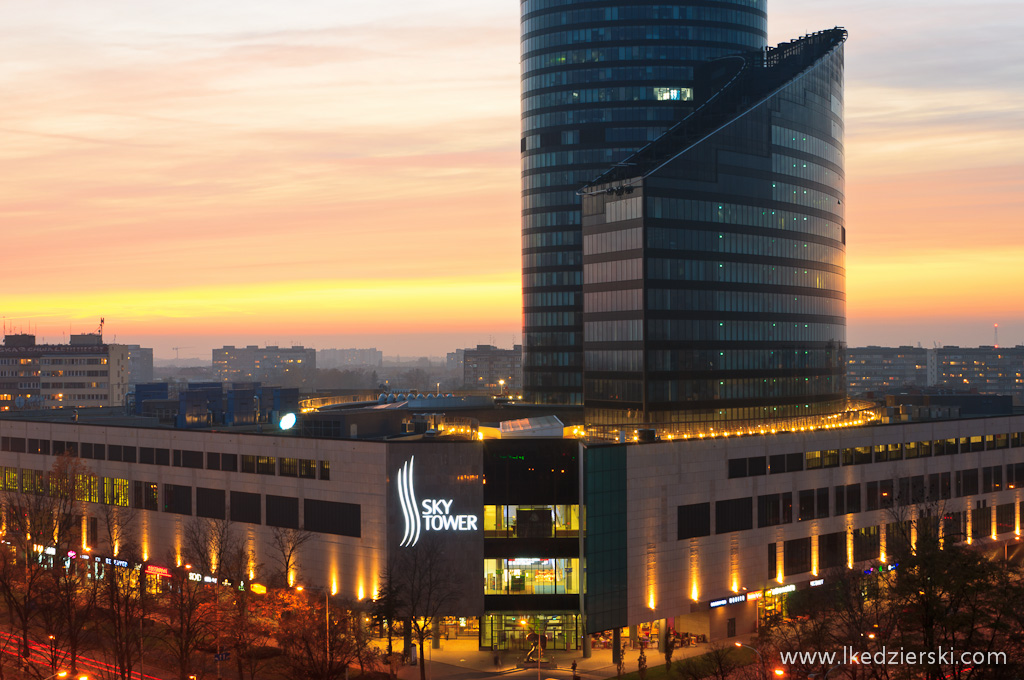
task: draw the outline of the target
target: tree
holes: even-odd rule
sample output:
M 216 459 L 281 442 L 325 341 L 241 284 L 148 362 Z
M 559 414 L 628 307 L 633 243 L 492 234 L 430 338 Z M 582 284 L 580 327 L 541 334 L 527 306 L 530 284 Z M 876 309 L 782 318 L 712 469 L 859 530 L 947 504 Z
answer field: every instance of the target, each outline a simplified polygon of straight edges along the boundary
M 331 599 L 329 595 L 294 589 L 283 592 L 282 623 L 277 637 L 291 671 L 291 677 L 306 680 L 333 680 L 344 676 L 348 665 L 361 660 L 365 663 L 373 656 L 364 648 L 369 644 L 364 635 L 360 638 L 359 631 L 360 623 L 358 614 L 350 604 L 338 598 Z
M 274 527 L 272 535 L 274 549 L 273 559 L 277 568 L 271 575 L 271 585 L 278 587 L 290 587 L 294 585 L 294 575 L 298 573 L 299 567 L 299 553 L 303 546 L 313 538 L 313 533 L 302 529 Z
M 141 569 L 142 557 L 141 550 L 134 538 L 135 513 L 132 509 L 113 505 L 104 505 L 103 510 L 107 553 L 114 556 L 113 564 L 106 567 L 99 591 L 99 606 L 101 627 L 113 657 L 115 676 L 121 680 L 129 680 L 136 665 L 141 663 L 143 625 L 149 602 L 145 587 L 145 577 Z
M 460 584 L 456 579 L 457 572 L 442 550 L 439 542 L 433 537 L 425 537 L 415 547 L 401 550 L 387 573 L 384 591 L 394 595 L 396 605 L 395 610 L 416 637 L 421 654 L 420 665 L 420 680 L 426 680 L 426 658 L 423 652 L 425 640 L 439 623 L 439 618 L 443 612 L 454 604 L 460 592 Z
M 387 642 L 386 653 L 390 656 L 393 652 L 393 624 L 400 616 L 399 612 L 405 607 L 399 587 L 391 576 L 393 570 L 389 565 L 380 573 L 379 582 L 378 596 L 373 602 L 371 610 L 371 617 L 375 625 L 386 629 Z
M 8 471 L 3 482 L 5 531 L 3 535 L 8 553 L 0 563 L 0 590 L 11 621 L 18 629 L 21 640 L 21 659 L 30 655 L 30 632 L 41 611 L 38 605 L 51 582 L 46 567 L 51 561 L 57 567 L 67 558 L 72 545 L 72 529 L 76 505 L 74 485 L 79 463 L 69 456 L 61 455 L 54 462 L 48 473 L 26 470 L 18 480 L 16 471 Z

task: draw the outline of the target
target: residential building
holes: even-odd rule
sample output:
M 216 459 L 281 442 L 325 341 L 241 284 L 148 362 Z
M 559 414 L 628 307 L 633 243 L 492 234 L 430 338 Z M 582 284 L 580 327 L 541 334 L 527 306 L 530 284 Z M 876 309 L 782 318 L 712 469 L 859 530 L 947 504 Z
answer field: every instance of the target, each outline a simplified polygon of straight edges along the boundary
M 464 387 L 472 389 L 477 388 L 494 389 L 517 392 L 522 389 L 522 345 L 514 345 L 512 349 L 503 349 L 490 345 L 478 345 L 473 349 L 465 348 L 463 362 Z
M 958 391 L 975 391 L 981 394 L 998 394 L 1014 396 L 1018 401 L 1024 398 L 1024 346 L 998 347 L 991 346 L 969 347 L 947 346 L 926 349 L 903 346 L 897 348 L 872 346 L 848 349 L 847 380 L 850 395 L 883 394 L 909 388 L 933 388 Z
M 35 336 L 28 334 L 4 335 L 4 343 L 0 350 L 0 410 L 123 406 L 131 382 L 129 359 L 130 351 L 126 346 L 104 343 L 100 334 L 73 335 L 71 344 L 36 344 Z
M 374 348 L 360 349 L 353 348 L 349 349 L 329 349 L 317 350 L 317 367 L 321 369 L 339 369 L 369 367 L 380 367 L 383 363 L 383 352 Z
M 226 346 L 212 350 L 212 362 L 217 379 L 225 383 L 256 382 L 310 390 L 314 388 L 317 366 L 315 349 L 296 346 L 288 348 L 273 346 L 263 348 L 253 345 L 243 347 Z

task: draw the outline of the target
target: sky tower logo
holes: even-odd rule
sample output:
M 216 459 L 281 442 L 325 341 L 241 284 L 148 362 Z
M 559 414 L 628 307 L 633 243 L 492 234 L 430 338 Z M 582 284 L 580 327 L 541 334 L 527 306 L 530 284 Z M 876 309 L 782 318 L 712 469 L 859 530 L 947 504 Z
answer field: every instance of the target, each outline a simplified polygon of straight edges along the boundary
M 399 469 L 397 477 L 398 496 L 405 523 L 405 530 L 399 547 L 413 547 L 418 543 L 422 531 L 477 531 L 477 515 L 451 515 L 452 499 L 427 499 L 417 502 L 414 480 L 414 455 Z

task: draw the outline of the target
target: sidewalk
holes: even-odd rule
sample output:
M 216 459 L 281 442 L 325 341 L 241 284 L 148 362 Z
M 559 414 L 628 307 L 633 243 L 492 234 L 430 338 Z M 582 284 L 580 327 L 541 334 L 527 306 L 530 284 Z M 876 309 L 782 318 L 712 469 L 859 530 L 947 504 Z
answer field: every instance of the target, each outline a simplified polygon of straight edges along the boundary
M 495 666 L 493 652 L 479 650 L 476 636 L 441 641 L 441 649 L 431 649 L 428 642 L 426 652 L 427 663 L 426 674 L 427 680 L 466 680 L 473 678 L 496 676 L 518 670 L 518 662 L 526 653 L 521 651 L 506 651 L 500 653 L 501 665 Z M 589 680 L 597 680 L 616 676 L 618 670 L 612 661 L 612 649 L 592 649 L 592 657 L 584 659 L 581 650 L 549 650 L 545 652 L 545 660 L 552 660 L 558 668 L 541 668 L 541 677 L 567 677 L 573 661 L 577 661 L 577 676 Z M 695 646 L 675 649 L 672 658 L 674 663 L 680 659 L 703 654 L 710 649 L 710 644 L 704 643 Z M 628 641 L 625 656 L 625 672 L 636 671 L 640 649 L 628 649 Z M 419 668 L 415 666 L 404 666 L 398 673 L 399 680 L 419 680 Z M 654 649 L 646 649 L 648 667 L 665 664 L 664 654 Z M 396 653 L 402 652 L 402 639 L 396 638 L 393 642 L 393 648 Z M 375 645 L 386 649 L 386 639 L 375 639 Z M 734 638 L 730 643 L 737 641 L 746 642 L 745 638 Z

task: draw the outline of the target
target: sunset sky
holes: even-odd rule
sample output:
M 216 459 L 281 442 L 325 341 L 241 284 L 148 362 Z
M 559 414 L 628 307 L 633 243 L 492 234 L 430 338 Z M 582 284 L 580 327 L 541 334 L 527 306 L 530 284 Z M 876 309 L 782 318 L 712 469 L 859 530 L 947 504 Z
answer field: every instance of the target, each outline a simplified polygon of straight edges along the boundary
M 93 331 L 102 315 L 107 339 L 153 346 L 158 357 L 210 356 L 209 347 L 224 344 L 304 344 L 320 348 L 376 345 L 387 354 L 436 354 L 479 343 L 520 342 L 519 87 L 519 1 L 511 0 L 241 2 L 92 0 L 0 3 L 0 231 L 3 235 L 0 307 L 6 326 L 60 342 L 67 333 Z M 1024 4 L 1015 1 L 911 0 L 769 0 L 770 43 L 840 24 L 851 32 L 846 51 L 847 196 L 849 344 L 992 344 L 992 323 L 1000 323 L 1000 345 L 1024 343 Z

